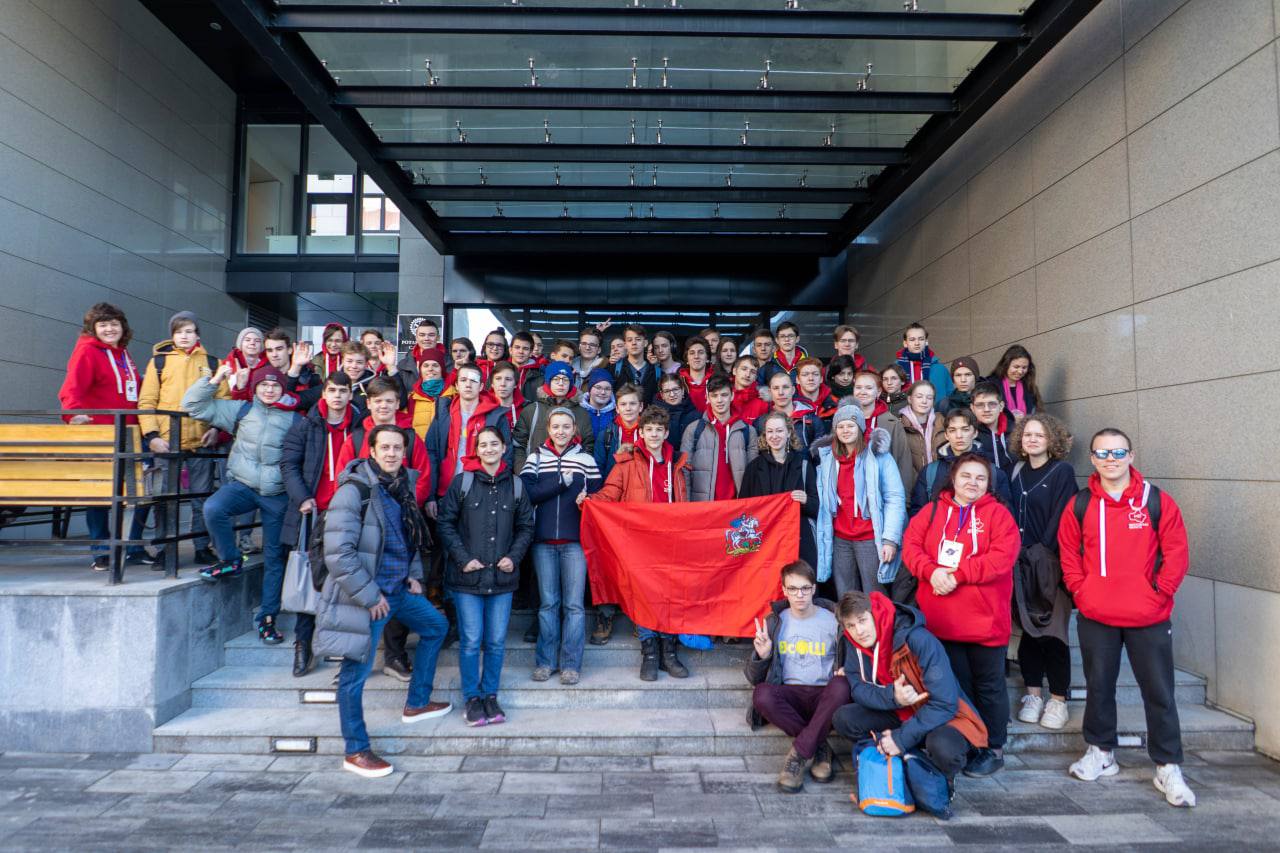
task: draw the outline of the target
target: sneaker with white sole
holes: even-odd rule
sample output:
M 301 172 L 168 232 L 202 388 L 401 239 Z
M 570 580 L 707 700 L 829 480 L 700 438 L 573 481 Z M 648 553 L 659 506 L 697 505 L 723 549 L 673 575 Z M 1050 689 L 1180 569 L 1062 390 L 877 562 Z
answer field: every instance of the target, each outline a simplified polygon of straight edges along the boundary
M 1021 708 L 1018 713 L 1017 717 L 1021 722 L 1030 723 L 1036 723 L 1040 721 L 1041 715 L 1044 708 L 1044 701 L 1041 696 L 1028 693 L 1021 698 Z
M 1112 752 L 1103 750 L 1096 746 L 1090 745 L 1082 758 L 1070 765 L 1069 772 L 1072 776 L 1083 781 L 1094 781 L 1101 777 L 1116 775 L 1120 770 Z
M 1049 730 L 1062 730 L 1066 725 L 1069 719 L 1069 710 L 1066 702 L 1051 697 L 1045 705 L 1043 713 L 1040 718 L 1039 725 Z
M 1171 805 L 1177 807 L 1194 807 L 1196 803 L 1196 797 L 1183 778 L 1179 764 L 1166 764 L 1157 766 L 1153 779 L 1154 786 L 1165 795 L 1166 801 Z

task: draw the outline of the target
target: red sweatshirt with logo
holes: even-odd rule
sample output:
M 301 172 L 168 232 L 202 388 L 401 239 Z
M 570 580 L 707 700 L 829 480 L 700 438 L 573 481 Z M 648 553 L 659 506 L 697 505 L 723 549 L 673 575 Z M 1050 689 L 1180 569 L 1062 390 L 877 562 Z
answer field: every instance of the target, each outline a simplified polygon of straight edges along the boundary
M 1105 492 L 1097 472 L 1087 482 L 1090 498 L 1082 526 L 1076 519 L 1073 501 L 1066 506 L 1060 521 L 1058 535 L 1063 580 L 1082 616 L 1113 627 L 1143 627 L 1169 620 L 1174 606 L 1174 596 L 1189 568 L 1189 549 L 1185 525 L 1177 503 L 1161 490 L 1159 529 L 1153 532 L 1148 509 L 1149 487 L 1137 469 L 1130 468 L 1130 484 L 1117 501 Z M 1155 572 L 1157 552 L 1163 555 L 1160 570 Z
M 107 345 L 94 336 L 80 335 L 68 362 L 66 375 L 59 392 L 59 400 L 63 409 L 136 409 L 143 378 L 126 349 Z M 94 424 L 110 424 L 114 422 L 111 415 L 89 416 Z M 126 423 L 137 424 L 136 417 L 130 416 Z M 70 421 L 74 414 L 63 415 L 64 421 Z
M 424 442 L 413 432 L 412 418 L 403 412 L 396 412 L 396 426 L 406 432 L 406 438 L 412 445 L 409 458 L 404 459 L 404 468 L 418 471 L 415 494 L 418 504 L 423 506 L 430 498 L 430 462 Z M 344 439 L 338 459 L 338 470 L 343 470 L 354 458 L 370 458 L 369 437 L 375 425 L 371 415 L 363 419 L 363 446 L 357 451 L 353 444 L 354 435 L 348 434 Z

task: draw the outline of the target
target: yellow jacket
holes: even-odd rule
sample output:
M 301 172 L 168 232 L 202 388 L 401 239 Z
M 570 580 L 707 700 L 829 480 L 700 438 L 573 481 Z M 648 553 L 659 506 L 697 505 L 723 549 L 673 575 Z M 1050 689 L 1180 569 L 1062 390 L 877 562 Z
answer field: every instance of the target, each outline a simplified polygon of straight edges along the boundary
M 137 406 L 140 410 L 154 409 L 179 411 L 184 393 L 200 378 L 208 379 L 217 367 L 217 361 L 198 343 L 190 354 L 175 347 L 170 339 L 154 345 L 152 358 L 146 369 Z M 202 435 L 210 428 L 208 423 L 190 418 L 183 418 L 181 448 L 187 450 L 199 449 Z M 158 433 L 161 438 L 169 439 L 170 418 L 166 416 L 140 415 L 139 422 L 143 435 Z M 216 391 L 215 396 L 224 399 L 230 396 L 224 382 Z M 162 356 L 163 370 L 157 363 Z

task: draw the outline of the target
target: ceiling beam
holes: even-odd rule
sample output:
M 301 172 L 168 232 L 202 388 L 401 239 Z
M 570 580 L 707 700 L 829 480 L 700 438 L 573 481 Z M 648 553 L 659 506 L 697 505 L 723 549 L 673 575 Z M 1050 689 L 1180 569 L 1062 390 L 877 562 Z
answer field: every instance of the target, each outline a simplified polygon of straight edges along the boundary
M 504 255 L 564 254 L 578 256 L 596 254 L 662 255 L 713 254 L 738 256 L 751 254 L 768 256 L 791 255 L 817 256 L 829 243 L 829 237 L 791 236 L 769 240 L 756 235 L 664 235 L 647 242 L 638 242 L 636 235 L 620 234 L 598 234 L 528 235 L 496 234 L 492 235 L 456 234 L 449 239 L 458 254 L 485 256 Z
M 477 217 L 444 217 L 441 222 L 450 233 L 450 239 L 461 232 L 475 232 L 484 234 L 522 232 L 559 233 L 724 234 L 806 234 L 829 235 L 836 223 L 834 219 L 801 219 L 645 218 L 641 217 L 619 219 L 597 218 Z
M 773 187 L 619 186 L 582 186 L 470 184 L 417 186 L 408 194 L 416 201 L 432 202 L 439 201 L 546 202 L 553 203 L 583 202 L 682 203 L 855 204 L 872 198 L 866 190 L 851 188 Z
M 953 112 L 956 104 L 951 92 L 799 91 L 776 89 L 728 90 L 723 89 L 528 87 L 428 86 L 342 86 L 336 90 L 332 103 L 336 107 L 358 108 L 516 110 L 602 110 L 625 111 L 766 113 L 818 113 L 828 115 L 862 113 L 923 114 Z
M 842 252 L 855 237 L 864 231 L 1038 62 L 1097 5 L 1100 0 L 1036 0 L 1022 17 L 1027 36 L 1024 42 L 996 44 L 955 91 L 956 111 L 945 115 L 934 115 L 905 146 L 906 159 L 902 165 L 885 169 L 871 183 L 872 201 L 852 207 L 842 218 L 840 231 L 827 254 Z
M 614 8 L 533 7 L 508 5 L 483 6 L 321 5 L 281 7 L 270 23 L 276 32 L 331 32 L 512 35 L 619 36 L 783 39 L 787 38 L 974 41 L 1007 41 L 1022 38 L 1021 20 L 1017 14 L 788 10 L 778 9 Z
M 290 33 L 275 34 L 267 30 L 273 4 L 268 0 L 213 0 L 217 8 L 310 112 L 312 116 L 330 132 L 336 141 L 368 176 L 373 179 L 409 221 L 437 251 L 445 252 L 447 248 L 435 213 L 428 207 L 412 204 L 407 194 L 411 181 L 403 170 L 372 155 L 379 141 L 360 116 L 349 111 L 335 109 L 332 104 L 334 83 L 299 35 Z
M 392 143 L 380 145 L 373 153 L 381 160 L 416 162 L 471 162 L 490 163 L 513 162 L 566 163 L 714 163 L 794 165 L 899 165 L 904 159 L 901 149 L 886 147 L 729 145 L 616 144 L 608 145 L 545 143 L 447 143 Z

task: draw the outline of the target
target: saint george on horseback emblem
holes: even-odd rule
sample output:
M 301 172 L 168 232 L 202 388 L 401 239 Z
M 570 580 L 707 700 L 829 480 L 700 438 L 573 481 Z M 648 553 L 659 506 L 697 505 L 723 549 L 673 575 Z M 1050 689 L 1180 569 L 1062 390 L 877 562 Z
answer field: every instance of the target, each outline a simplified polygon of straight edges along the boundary
M 726 553 L 730 556 L 738 556 L 759 551 L 763 543 L 759 520 L 755 517 L 744 514 L 731 522 L 730 528 L 725 531 L 726 547 Z

